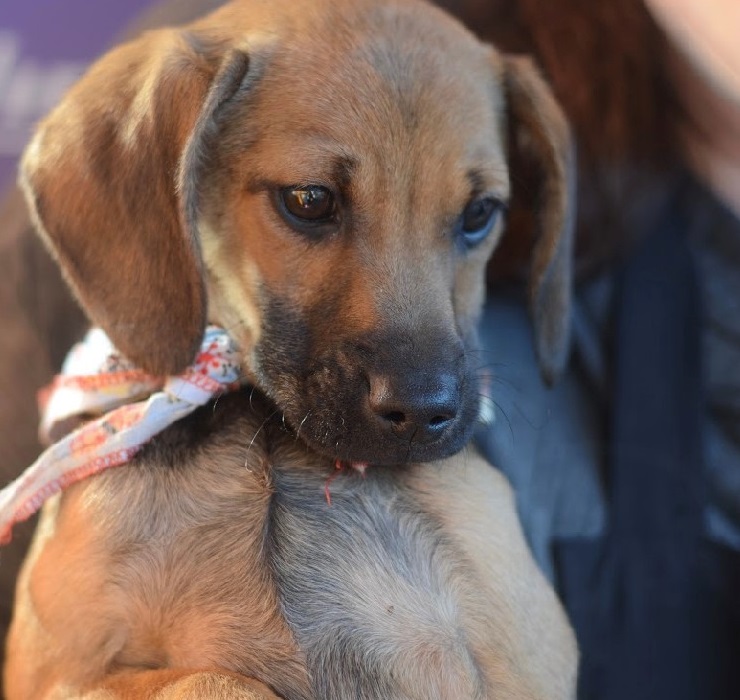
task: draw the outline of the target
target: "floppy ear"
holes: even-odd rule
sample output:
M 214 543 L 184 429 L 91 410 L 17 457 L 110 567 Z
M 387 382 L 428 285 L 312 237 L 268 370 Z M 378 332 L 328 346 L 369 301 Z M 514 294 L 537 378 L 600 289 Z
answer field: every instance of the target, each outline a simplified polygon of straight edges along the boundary
M 153 374 L 173 374 L 185 368 L 194 358 L 206 324 L 207 304 L 196 225 L 199 172 L 217 126 L 220 107 L 243 90 L 249 60 L 244 52 L 227 49 L 225 44 L 183 31 L 161 30 L 112 51 L 95 64 L 41 125 L 22 158 L 21 181 L 38 229 L 60 265 L 67 280 L 89 317 L 106 331 L 122 354 Z
M 531 206 L 536 234 L 530 272 L 529 295 L 535 334 L 536 352 L 543 378 L 550 385 L 563 370 L 567 362 L 570 342 L 571 304 L 573 277 L 573 247 L 575 216 L 575 168 L 571 136 L 566 118 L 533 63 L 528 58 L 504 57 L 504 82 L 509 115 L 510 144 L 514 198 L 522 182 L 517 179 L 516 164 L 526 163 L 527 167 L 534 169 L 534 176 L 526 180 L 527 185 L 533 186 L 533 191 L 519 196 Z

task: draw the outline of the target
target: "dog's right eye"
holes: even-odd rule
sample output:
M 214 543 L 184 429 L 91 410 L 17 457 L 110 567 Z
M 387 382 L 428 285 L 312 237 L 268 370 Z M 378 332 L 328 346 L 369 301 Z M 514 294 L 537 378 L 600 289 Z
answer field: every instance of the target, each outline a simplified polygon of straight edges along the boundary
M 493 228 L 497 216 L 504 208 L 503 202 L 490 196 L 486 196 L 472 199 L 465 208 L 458 222 L 459 234 L 466 247 L 471 248 L 475 246 L 485 239 Z
M 334 197 L 331 191 L 325 187 L 317 185 L 284 187 L 280 192 L 279 197 L 282 207 L 289 216 L 297 219 L 300 223 L 317 224 L 330 222 L 334 219 L 336 207 Z

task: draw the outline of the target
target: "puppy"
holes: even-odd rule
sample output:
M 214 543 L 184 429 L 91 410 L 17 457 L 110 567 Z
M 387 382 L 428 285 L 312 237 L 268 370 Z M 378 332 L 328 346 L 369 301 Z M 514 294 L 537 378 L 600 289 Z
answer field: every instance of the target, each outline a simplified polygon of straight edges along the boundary
M 226 327 L 242 348 L 249 390 L 224 397 L 156 437 L 131 464 L 77 485 L 47 506 L 20 581 L 5 674 L 7 697 L 297 698 L 573 698 L 576 648 L 562 612 L 526 549 L 504 479 L 470 450 L 452 458 L 469 440 L 480 397 L 475 328 L 484 293 L 484 270 L 501 234 L 512 174 L 507 165 L 520 150 L 538 171 L 538 239 L 533 252 L 531 298 L 539 359 L 548 380 L 562 367 L 567 348 L 571 248 L 567 125 L 542 81 L 526 61 L 500 56 L 440 11 L 413 0 L 324 0 L 300 6 L 286 0 L 241 0 L 183 29 L 153 32 L 104 56 L 41 125 L 23 160 L 22 181 L 39 229 L 85 310 L 126 356 L 154 375 L 177 373 L 193 359 L 207 320 Z M 334 480 L 330 506 L 322 490 L 336 460 L 370 469 Z

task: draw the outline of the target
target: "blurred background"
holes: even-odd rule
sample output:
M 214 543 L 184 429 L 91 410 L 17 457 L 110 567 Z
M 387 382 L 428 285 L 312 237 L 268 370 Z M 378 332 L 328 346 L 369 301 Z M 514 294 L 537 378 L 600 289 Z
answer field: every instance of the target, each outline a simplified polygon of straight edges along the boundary
M 15 178 L 15 166 L 18 155 L 28 140 L 32 125 L 55 105 L 66 88 L 83 72 L 86 65 L 108 47 L 115 36 L 142 10 L 153 3 L 149 0 L 127 0 L 123 2 L 97 2 L 93 0 L 33 0 L 27 3 L 8 0 L 0 4 L 0 191 L 4 191 Z
M 505 51 L 533 55 L 571 120 L 578 147 L 578 286 L 573 360 L 565 379 L 551 392 L 542 386 L 533 357 L 521 290 L 532 240 L 527 175 L 518 182 L 507 235 L 491 269 L 491 295 L 484 326 L 484 340 L 496 367 L 506 367 L 497 395 L 506 417 L 480 438 L 481 449 L 513 482 L 524 527 L 538 562 L 556 586 L 576 627 L 584 656 L 579 700 L 728 700 L 740 697 L 740 322 L 740 1 L 722 0 L 438 0 L 440 4 Z M 34 126 L 90 61 L 121 37 L 140 28 L 185 21 L 217 4 L 216 0 L 4 0 L 0 5 L 0 196 L 0 273 L 0 474 L 6 483 L 37 455 L 35 391 L 48 381 L 85 322 L 30 228 L 24 206 L 13 189 L 16 160 Z M 0 574 L 0 633 L 9 616 L 14 574 L 31 530 L 28 526 L 3 553 Z M 659 318 L 682 319 L 680 342 L 700 348 L 699 357 L 683 358 L 672 341 L 652 335 Z M 644 242 L 663 236 L 668 245 L 654 255 L 658 265 L 640 274 L 657 285 L 630 288 L 630 276 L 644 260 Z M 693 316 L 675 305 L 649 311 L 647 302 L 665 293 L 676 301 L 696 282 Z M 677 243 L 688 248 L 689 266 L 672 278 L 670 255 Z M 639 448 L 625 456 L 624 444 Z

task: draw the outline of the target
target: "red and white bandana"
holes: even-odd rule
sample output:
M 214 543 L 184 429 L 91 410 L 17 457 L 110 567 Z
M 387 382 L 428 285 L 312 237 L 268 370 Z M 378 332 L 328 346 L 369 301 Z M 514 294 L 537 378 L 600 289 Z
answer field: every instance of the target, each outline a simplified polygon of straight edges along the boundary
M 61 373 L 43 394 L 41 434 L 46 441 L 57 440 L 19 478 L 0 491 L 0 545 L 10 541 L 13 526 L 31 516 L 54 494 L 87 477 L 124 464 L 155 435 L 215 397 L 237 387 L 240 379 L 240 356 L 232 340 L 222 328 L 208 327 L 199 353 L 193 365 L 179 376 L 157 377 L 146 374 L 119 355 L 104 332 L 98 328 L 90 330 L 83 341 L 74 347 L 66 359 Z

